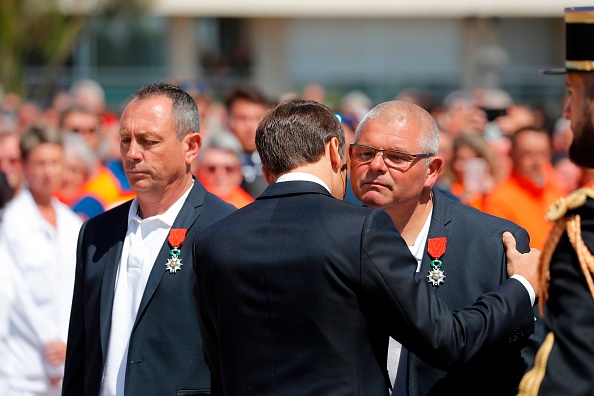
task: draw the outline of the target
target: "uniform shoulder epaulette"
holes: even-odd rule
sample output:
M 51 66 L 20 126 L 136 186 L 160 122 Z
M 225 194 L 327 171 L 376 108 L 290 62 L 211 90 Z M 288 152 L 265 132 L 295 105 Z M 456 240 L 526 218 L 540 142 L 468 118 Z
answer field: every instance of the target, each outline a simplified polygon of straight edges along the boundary
M 551 259 L 563 233 L 566 232 L 571 245 L 577 254 L 579 263 L 586 280 L 590 292 L 594 300 L 594 281 L 592 275 L 594 272 L 594 257 L 587 246 L 584 242 L 581 235 L 581 216 L 578 214 L 567 215 L 568 211 L 578 208 L 584 205 L 589 197 L 594 199 L 594 187 L 585 187 L 577 190 L 571 193 L 566 197 L 558 200 L 550 207 L 547 213 L 547 220 L 555 222 L 548 235 L 541 253 L 539 266 L 540 280 L 539 303 L 541 315 L 544 315 L 544 303 L 548 300 L 549 294 L 548 294 Z
M 588 197 L 589 197 L 594 199 L 594 187 L 585 187 L 574 191 L 565 197 L 560 198 L 553 204 L 549 208 L 547 212 L 547 220 L 552 221 L 556 221 L 562 218 L 566 215 L 567 211 L 578 208 L 584 205 Z

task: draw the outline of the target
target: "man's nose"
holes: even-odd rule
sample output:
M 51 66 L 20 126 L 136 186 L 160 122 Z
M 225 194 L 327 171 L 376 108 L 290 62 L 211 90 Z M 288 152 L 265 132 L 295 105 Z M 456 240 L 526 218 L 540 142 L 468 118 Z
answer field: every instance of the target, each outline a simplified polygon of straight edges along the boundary
M 371 161 L 369 165 L 372 170 L 377 171 L 385 171 L 387 167 L 386 166 L 383 157 L 383 152 L 377 151 L 374 157 Z

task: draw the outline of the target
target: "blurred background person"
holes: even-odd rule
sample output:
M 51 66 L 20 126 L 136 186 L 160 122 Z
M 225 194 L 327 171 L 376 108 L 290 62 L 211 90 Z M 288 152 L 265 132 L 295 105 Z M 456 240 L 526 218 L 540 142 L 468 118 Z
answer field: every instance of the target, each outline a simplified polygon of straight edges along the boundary
M 307 100 L 311 100 L 315 101 L 319 103 L 326 104 L 326 93 L 325 89 L 322 85 L 315 83 L 309 83 L 303 87 L 302 93 L 301 95 L 302 99 Z
M 88 108 L 81 105 L 74 105 L 65 109 L 63 113 L 61 113 L 59 125 L 64 131 L 68 131 L 76 133 L 83 137 L 94 151 L 97 152 L 101 139 L 101 132 L 99 126 L 99 117 L 95 112 Z
M 262 167 L 259 155 L 256 150 L 255 137 L 257 125 L 269 108 L 270 103 L 263 93 L 254 87 L 247 85 L 241 84 L 233 87 L 228 93 L 225 100 L 225 104 L 227 111 L 227 125 L 229 129 L 241 143 L 243 150 L 241 157 L 243 180 L 241 187 L 246 191 L 254 198 L 258 197 L 264 190 L 267 186 L 262 174 Z
M 28 185 L 6 206 L 0 229 L 0 262 L 13 264 L 8 274 L 13 291 L 12 300 L 7 312 L 6 337 L 0 339 L 0 355 L 4 358 L 0 367 L 0 389 L 7 389 L 6 395 L 59 395 L 65 355 L 69 315 L 73 289 L 77 238 L 82 221 L 66 206 L 52 196 L 61 182 L 64 171 L 64 157 L 61 132 L 53 127 L 34 126 L 23 135 L 20 146 L 22 154 L 24 173 Z
M 569 148 L 573 140 L 573 132 L 571 128 L 571 121 L 563 118 L 560 118 L 555 122 L 551 136 L 552 156 L 553 163 L 559 157 L 566 157 L 569 152 Z
M 224 130 L 224 118 L 218 113 L 221 113 L 221 107 L 214 99 L 214 94 L 207 84 L 201 81 L 183 81 L 178 86 L 188 93 L 196 103 L 200 115 L 201 129 L 200 133 L 205 140 L 210 136 Z M 224 108 L 222 112 L 224 116 Z
M 462 134 L 482 135 L 488 122 L 485 112 L 478 107 L 474 101 L 474 99 L 470 93 L 462 90 L 452 92 L 445 97 L 443 101 L 443 111 L 437 117 L 437 121 L 440 128 L 448 133 L 454 138 Z
M 131 190 L 123 172 L 120 158 L 111 156 L 110 166 L 114 169 L 114 173 L 100 161 L 98 154 L 102 145 L 113 143 L 113 128 L 111 132 L 111 140 L 101 140 L 102 135 L 99 131 L 99 120 L 97 115 L 90 110 L 79 105 L 75 105 L 66 110 L 61 116 L 60 126 L 65 133 L 77 133 L 87 144 L 88 148 L 78 140 L 68 137 L 67 156 L 69 176 L 59 191 L 60 200 L 73 208 L 85 218 L 91 217 L 117 204 L 133 198 L 134 194 Z M 84 182 L 80 184 L 82 180 L 76 176 L 84 177 Z M 85 201 L 89 205 L 84 205 L 82 200 L 87 197 Z M 119 146 L 119 132 L 118 134 L 118 148 Z
M 4 173 L 7 182 L 10 189 L 9 193 L 11 198 L 17 195 L 20 191 L 23 185 L 24 180 L 23 169 L 20 147 L 20 135 L 16 132 L 9 131 L 5 132 L 0 132 L 0 172 Z
M 75 105 L 79 105 L 90 110 L 98 116 L 101 124 L 112 122 L 117 116 L 106 108 L 105 92 L 102 86 L 97 82 L 91 79 L 82 79 L 74 82 L 69 92 Z
M 60 200 L 67 205 L 84 220 L 88 219 L 103 212 L 118 201 L 107 203 L 104 198 L 104 193 L 107 189 L 102 188 L 106 185 L 101 182 L 102 177 L 100 173 L 106 174 L 106 171 L 99 160 L 97 155 L 80 135 L 67 131 L 64 135 L 65 169 L 63 179 L 56 195 Z M 111 178 L 108 174 L 106 177 Z
M 439 173 L 437 181 L 434 188 L 438 190 L 450 198 L 459 201 L 459 198 L 452 194 L 451 190 L 451 186 L 453 179 L 452 165 L 454 148 L 454 140 L 450 134 L 440 130 L 439 133 L 439 145 L 438 154 L 443 160 L 442 172 Z
M 227 132 L 219 132 L 208 139 L 201 149 L 195 161 L 195 169 L 194 173 L 207 190 L 220 198 L 226 202 L 240 208 L 254 201 L 254 199 L 244 190 L 240 187 L 243 177 L 242 178 L 240 157 L 243 151 L 241 144 L 233 135 Z
M 483 205 L 484 194 L 488 193 L 495 185 L 494 171 L 496 166 L 494 160 L 493 154 L 484 139 L 478 135 L 471 135 L 463 134 L 455 138 L 453 144 L 453 150 L 451 163 L 452 179 L 450 186 L 450 192 L 463 203 L 478 209 L 482 209 Z
M 545 217 L 548 207 L 567 193 L 560 185 L 551 163 L 551 148 L 549 134 L 545 131 L 529 127 L 518 130 L 513 136 L 512 141 L 511 158 L 513 166 L 512 173 L 508 178 L 497 185 L 485 198 L 483 210 L 488 213 L 513 221 L 527 230 L 531 239 L 531 247 L 542 249 L 547 235 L 552 225 Z
M 554 159 L 552 164 L 561 188 L 568 193 L 575 190 L 580 187 L 583 175 L 582 169 L 572 162 L 567 154 L 563 156 L 558 156 Z
M 11 198 L 11 193 L 12 191 L 9 185 L 5 175 L 3 172 L 0 172 L 0 222 L 1 224 L 2 216 L 2 210 L 6 204 Z

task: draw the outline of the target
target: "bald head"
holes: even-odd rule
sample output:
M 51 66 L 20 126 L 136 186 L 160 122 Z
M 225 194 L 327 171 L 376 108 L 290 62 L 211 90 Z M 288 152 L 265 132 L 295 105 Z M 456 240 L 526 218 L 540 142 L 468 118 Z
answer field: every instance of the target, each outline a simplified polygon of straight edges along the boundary
M 431 115 L 419 106 L 409 102 L 396 100 L 382 103 L 376 106 L 362 119 L 357 128 L 355 137 L 355 141 L 358 141 L 362 130 L 367 122 L 374 120 L 384 124 L 408 126 L 413 126 L 420 131 L 417 143 L 419 147 L 423 152 L 437 155 L 439 147 L 439 134 L 437 124 Z

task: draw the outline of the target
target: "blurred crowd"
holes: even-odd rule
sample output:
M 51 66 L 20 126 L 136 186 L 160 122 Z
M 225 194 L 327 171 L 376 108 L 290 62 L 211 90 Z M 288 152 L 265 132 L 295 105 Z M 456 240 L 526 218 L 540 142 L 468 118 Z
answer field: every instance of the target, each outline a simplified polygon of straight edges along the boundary
M 588 175 L 569 161 L 567 153 L 572 137 L 569 120 L 551 120 L 544 110 L 519 103 L 504 91 L 479 89 L 472 92 L 460 91 L 452 92 L 440 101 L 419 90 L 407 89 L 396 95 L 395 99 L 413 102 L 431 113 L 440 126 L 440 154 L 445 158 L 446 170 L 442 174 L 439 188 L 459 200 L 478 209 L 512 220 L 525 227 L 522 217 L 529 219 L 542 218 L 525 212 L 524 203 L 543 212 L 555 198 L 573 190 L 588 180 Z M 84 219 L 91 217 L 133 196 L 119 160 L 119 113 L 107 108 L 103 88 L 93 80 L 83 80 L 75 83 L 68 92 L 57 92 L 48 108 L 43 108 L 12 93 L 5 94 L 1 100 L 0 139 L 0 170 L 2 174 L 4 200 L 16 195 L 26 183 L 18 140 L 29 127 L 41 124 L 58 127 L 62 131 L 66 166 L 54 195 Z M 194 98 L 200 111 L 203 142 L 201 153 L 193 168 L 194 173 L 208 190 L 238 207 L 244 206 L 260 194 L 265 187 L 258 155 L 255 149 L 255 132 L 257 124 L 266 111 L 283 99 L 298 97 L 314 100 L 331 106 L 341 118 L 348 142 L 353 140 L 358 122 L 375 104 L 361 91 L 349 92 L 334 105 L 327 101 L 325 89 L 317 84 L 306 85 L 301 92 L 289 92 L 277 98 L 269 98 L 255 86 L 238 85 L 223 93 L 212 92 L 203 82 L 183 81 L 178 84 Z M 544 220 L 539 224 L 534 224 L 535 247 L 542 247 L 541 239 L 548 232 Z M 528 200 L 516 199 L 526 196 Z
M 0 213 L 0 320 L 0 357 L 4 348 L 12 348 L 25 357 L 37 351 L 47 367 L 39 369 L 52 386 L 60 382 L 59 370 L 64 360 L 65 340 L 75 261 L 76 236 L 83 221 L 134 197 L 120 160 L 118 111 L 107 107 L 103 88 L 94 80 L 80 80 L 67 92 L 58 92 L 46 109 L 12 93 L 5 93 L 0 101 L 0 206 L 5 207 Z M 485 212 L 508 219 L 525 228 L 530 235 L 532 247 L 542 249 L 550 226 L 545 219 L 546 210 L 555 200 L 591 180 L 592 173 L 573 165 L 567 157 L 572 135 L 569 120 L 552 120 L 543 110 L 520 103 L 502 90 L 455 91 L 438 101 L 422 91 L 408 89 L 395 95 L 395 99 L 412 102 L 429 111 L 440 127 L 440 154 L 446 166 L 437 188 L 452 198 Z M 179 86 L 191 95 L 198 107 L 201 119 L 202 147 L 191 171 L 209 191 L 239 208 L 252 202 L 266 187 L 255 143 L 256 127 L 265 113 L 283 99 L 299 97 L 324 103 L 333 108 L 342 123 L 348 145 L 354 141 L 358 123 L 375 104 L 361 91 L 349 92 L 334 105 L 327 99 L 324 87 L 311 83 L 301 91 L 287 93 L 278 98 L 269 98 L 257 87 L 241 84 L 223 93 L 213 92 L 204 82 L 178 81 Z M 0 395 L 3 377 L 11 377 L 9 366 L 21 371 L 29 362 L 0 362 Z M 48 324 L 48 317 L 56 318 L 56 329 L 39 329 L 39 323 Z M 360 204 L 349 189 L 345 199 L 355 204 Z M 26 319 L 5 321 L 12 314 Z M 30 341 L 10 342 L 19 337 Z
M 542 248 L 549 226 L 543 217 L 546 210 L 555 200 L 589 181 L 591 174 L 568 161 L 568 150 L 572 137 L 570 122 L 563 118 L 554 121 L 542 108 L 534 108 L 516 101 L 505 91 L 497 89 L 453 92 L 439 101 L 421 90 L 407 89 L 395 95 L 395 99 L 412 102 L 429 111 L 440 127 L 440 154 L 446 162 L 438 188 L 450 196 L 482 211 L 512 220 L 529 230 L 534 248 Z M 119 158 L 119 112 L 107 108 L 103 88 L 94 80 L 82 80 L 75 83 L 68 92 L 57 92 L 47 109 L 10 93 L 3 95 L 0 104 L 0 198 L 4 202 L 17 195 L 27 183 L 19 142 L 23 134 L 34 125 L 56 126 L 62 132 L 65 163 L 53 195 L 71 208 L 84 220 L 133 197 Z M 259 156 L 255 148 L 255 129 L 263 115 L 278 102 L 288 98 L 300 97 L 327 104 L 336 111 L 344 127 L 348 144 L 353 141 L 358 122 L 375 104 L 361 91 L 348 92 L 334 105 L 328 101 L 324 87 L 311 83 L 298 92 L 288 92 L 277 98 L 269 98 L 257 87 L 242 84 L 232 87 L 228 92 L 214 93 L 205 83 L 193 81 L 176 82 L 195 99 L 200 113 L 203 145 L 199 156 L 193 165 L 193 172 L 208 190 L 237 207 L 241 207 L 253 201 L 265 188 Z M 349 190 L 346 199 L 354 203 L 358 203 Z

